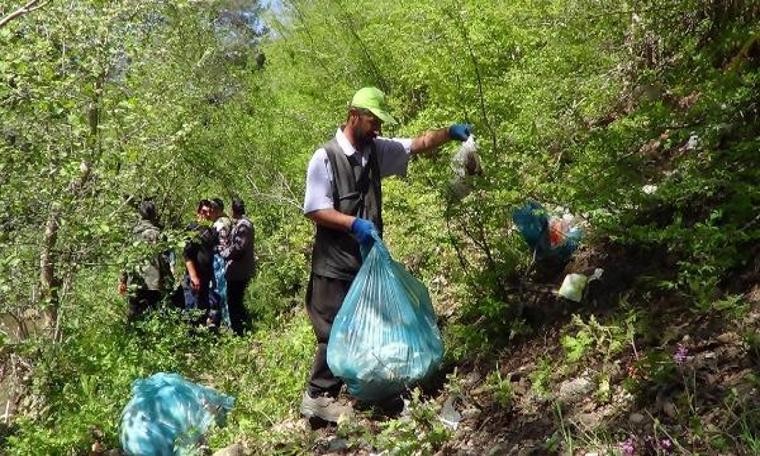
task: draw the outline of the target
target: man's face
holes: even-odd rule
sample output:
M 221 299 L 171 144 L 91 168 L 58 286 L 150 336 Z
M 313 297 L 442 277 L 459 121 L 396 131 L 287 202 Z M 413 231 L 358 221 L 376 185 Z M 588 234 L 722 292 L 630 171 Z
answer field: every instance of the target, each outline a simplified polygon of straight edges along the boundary
M 211 221 L 212 219 L 213 213 L 213 209 L 209 206 L 204 205 L 200 209 L 197 214 L 198 220 L 201 221 Z
M 363 145 L 368 144 L 375 138 L 381 134 L 382 125 L 382 121 L 369 111 L 363 109 L 354 111 L 353 119 L 355 123 L 354 126 L 355 137 L 356 141 Z

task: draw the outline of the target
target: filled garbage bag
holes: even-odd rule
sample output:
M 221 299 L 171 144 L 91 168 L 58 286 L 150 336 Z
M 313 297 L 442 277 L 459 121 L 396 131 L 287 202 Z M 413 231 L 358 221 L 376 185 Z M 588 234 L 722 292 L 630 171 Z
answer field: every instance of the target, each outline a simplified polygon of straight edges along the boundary
M 550 217 L 542 205 L 534 201 L 529 201 L 513 211 L 513 220 L 528 246 L 535 251 L 538 259 L 550 257 L 558 258 L 563 260 L 568 259 L 577 248 L 583 235 L 579 227 L 575 225 L 573 217 L 568 214 L 558 217 Z
M 327 362 L 332 372 L 346 383 L 349 393 L 361 400 L 372 401 L 383 399 L 400 392 L 415 383 L 424 379 L 437 369 L 443 357 L 443 343 L 436 322 L 436 316 L 426 287 L 392 259 L 386 247 L 377 235 L 375 241 L 351 286 L 333 323 L 327 348 Z
M 127 455 L 134 456 L 154 455 L 159 456 L 170 456 L 191 454 L 200 440 L 213 423 L 222 427 L 227 413 L 233 408 L 234 398 L 220 393 L 213 389 L 192 383 L 180 375 L 171 373 L 158 373 L 145 379 L 138 379 L 133 384 L 132 390 L 133 396 L 122 412 L 120 434 L 121 447 Z
M 231 327 L 227 298 L 226 267 L 226 261 L 218 254 L 214 255 L 213 266 L 214 272 L 213 289 L 219 302 L 217 306 L 212 308 L 218 309 L 218 318 L 221 324 L 225 325 L 227 327 Z

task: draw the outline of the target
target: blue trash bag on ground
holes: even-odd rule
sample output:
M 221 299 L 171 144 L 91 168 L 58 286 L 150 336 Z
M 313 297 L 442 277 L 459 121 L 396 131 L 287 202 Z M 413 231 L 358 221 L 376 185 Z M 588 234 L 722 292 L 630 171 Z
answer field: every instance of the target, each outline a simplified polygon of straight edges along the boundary
M 213 389 L 192 383 L 180 375 L 171 373 L 158 373 L 145 379 L 139 379 L 134 382 L 132 388 L 132 397 L 122 412 L 120 431 L 120 439 L 123 451 L 130 456 L 175 456 L 192 454 L 200 440 L 213 424 L 223 426 L 227 414 L 234 405 L 234 398 L 220 393 Z
M 535 251 L 537 260 L 551 257 L 566 261 L 578 247 L 582 236 L 582 232 L 579 227 L 563 225 L 560 220 L 552 220 L 543 206 L 534 201 L 529 201 L 513 211 L 512 218 L 523 238 L 530 248 Z
M 443 343 L 436 321 L 436 317 L 427 288 L 390 257 L 388 250 L 379 236 L 374 235 L 375 241 L 351 286 L 333 323 L 327 347 L 327 362 L 333 374 L 345 382 L 350 394 L 363 401 L 377 401 L 397 394 L 432 374 L 439 366 L 443 356 Z

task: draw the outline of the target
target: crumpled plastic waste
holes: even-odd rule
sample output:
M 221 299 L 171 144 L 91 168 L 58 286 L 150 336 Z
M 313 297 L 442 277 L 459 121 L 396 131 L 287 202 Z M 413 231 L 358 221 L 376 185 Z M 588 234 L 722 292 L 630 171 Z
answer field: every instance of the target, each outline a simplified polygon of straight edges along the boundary
M 687 150 L 693 150 L 697 148 L 699 144 L 699 136 L 692 132 L 685 146 L 686 151 Z
M 658 185 L 648 184 L 646 185 L 645 185 L 641 188 L 642 192 L 648 195 L 654 194 L 658 189 Z
M 192 383 L 180 375 L 172 373 L 158 373 L 144 379 L 138 379 L 133 383 L 131 400 L 126 405 L 121 415 L 120 438 L 123 451 L 130 456 L 146 455 L 173 456 L 195 454 L 199 442 L 212 425 L 223 426 L 228 412 L 232 409 L 235 399 L 210 388 Z
M 392 260 L 386 247 L 378 236 L 374 235 L 375 241 L 356 277 L 333 323 L 327 349 L 327 362 L 334 375 L 344 380 L 350 394 L 361 400 L 372 401 L 384 399 L 400 392 L 427 377 L 437 369 L 443 357 L 443 342 L 436 323 L 436 316 L 426 287 L 404 269 L 402 265 Z
M 456 200 L 460 200 L 472 192 L 472 184 L 473 176 L 482 175 L 483 172 L 480 158 L 477 152 L 477 145 L 474 135 L 470 135 L 468 139 L 462 143 L 458 151 L 451 159 L 451 165 L 455 176 L 451 181 L 449 186 L 452 197 Z
M 534 201 L 529 201 L 522 206 L 514 210 L 512 218 L 523 238 L 530 248 L 536 252 L 536 259 L 554 257 L 564 260 L 570 257 L 577 248 L 582 237 L 582 231 L 576 218 L 571 214 L 567 213 L 560 216 L 550 216 L 542 205 Z
M 566 275 L 558 292 L 558 295 L 574 302 L 580 302 L 583 297 L 583 293 L 585 288 L 589 282 L 600 279 L 604 271 L 602 268 L 596 268 L 594 272 L 590 277 L 583 274 L 574 273 Z
M 468 139 L 462 143 L 457 153 L 452 158 L 452 167 L 456 175 L 461 178 L 469 176 L 478 175 L 482 173 L 482 167 L 480 158 L 477 152 L 478 147 L 474 135 L 470 135 Z
M 462 420 L 462 415 L 454 408 L 453 401 L 452 397 L 449 397 L 445 402 L 440 412 L 439 417 L 440 421 L 447 427 L 453 430 L 457 429 L 460 421 Z

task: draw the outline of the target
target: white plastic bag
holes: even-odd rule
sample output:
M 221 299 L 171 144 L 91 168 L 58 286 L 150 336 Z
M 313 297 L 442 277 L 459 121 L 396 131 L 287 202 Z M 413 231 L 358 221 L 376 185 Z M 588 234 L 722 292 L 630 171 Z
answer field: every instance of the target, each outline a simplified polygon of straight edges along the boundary
M 462 143 L 459 150 L 452 158 L 452 167 L 456 175 L 460 178 L 465 178 L 469 176 L 478 175 L 482 173 L 482 169 L 480 157 L 477 153 L 477 144 L 474 135 L 470 135 L 468 139 Z
M 451 164 L 455 176 L 450 183 L 450 192 L 454 200 L 460 200 L 469 194 L 472 190 L 472 176 L 483 174 L 480 157 L 477 153 L 477 146 L 474 135 L 470 135 L 468 139 L 462 143 L 457 153 L 452 157 Z

